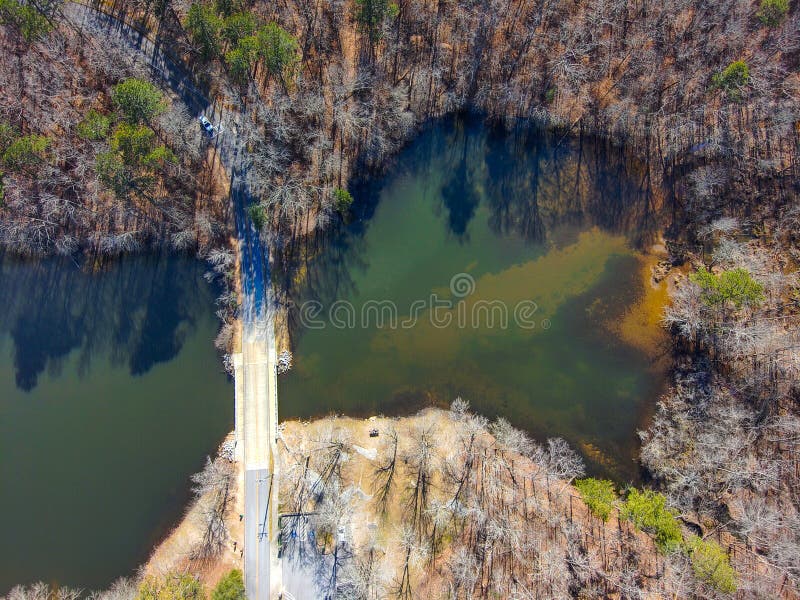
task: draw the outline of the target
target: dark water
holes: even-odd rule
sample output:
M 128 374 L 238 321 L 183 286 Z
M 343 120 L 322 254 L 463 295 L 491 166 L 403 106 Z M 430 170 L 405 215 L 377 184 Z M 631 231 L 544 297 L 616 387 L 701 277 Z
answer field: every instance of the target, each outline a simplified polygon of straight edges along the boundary
M 189 496 L 189 475 L 198 470 L 232 426 L 232 391 L 211 342 L 217 329 L 214 307 L 215 290 L 203 279 L 204 265 L 192 258 L 126 257 L 92 275 L 68 259 L 33 262 L 0 257 L 0 533 L 0 595 L 15 584 L 39 580 L 95 589 L 133 571 L 181 515 Z
M 641 346 L 658 333 L 635 331 L 627 325 L 645 293 L 643 249 L 651 245 L 659 220 L 640 168 L 620 152 L 583 140 L 566 140 L 526 130 L 503 135 L 472 121 L 454 120 L 434 125 L 402 154 L 383 179 L 353 189 L 356 216 L 285 271 L 287 279 L 302 282 L 292 285 L 290 331 L 295 352 L 295 370 L 280 379 L 281 418 L 308 417 L 330 412 L 349 414 L 407 414 L 429 404 L 447 406 L 457 395 L 469 400 L 474 410 L 490 417 L 502 415 L 539 438 L 562 435 L 583 452 L 594 472 L 635 481 L 636 430 L 657 395 L 663 374 L 651 351 Z M 531 313 L 521 327 L 513 311 L 526 305 Z M 432 293 L 444 307 L 435 309 Z M 509 320 L 503 328 L 502 306 Z

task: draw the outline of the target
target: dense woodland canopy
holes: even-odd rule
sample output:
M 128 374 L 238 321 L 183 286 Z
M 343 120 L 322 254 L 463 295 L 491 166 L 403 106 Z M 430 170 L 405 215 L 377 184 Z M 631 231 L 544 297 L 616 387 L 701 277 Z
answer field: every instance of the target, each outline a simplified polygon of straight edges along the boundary
M 798 167 L 798 19 L 795 7 L 780 0 L 704 2 L 691 0 L 663 3 L 633 2 L 494 1 L 348 0 L 262 3 L 161 1 L 123 1 L 97 6 L 150 31 L 212 96 L 248 115 L 251 183 L 272 221 L 297 232 L 324 226 L 336 209 L 347 208 L 346 185 L 366 167 L 379 167 L 426 119 L 459 110 L 476 110 L 502 122 L 522 118 L 572 134 L 590 131 L 635 149 L 646 164 L 642 185 L 655 189 L 660 182 L 676 209 L 676 224 L 701 223 L 726 214 L 762 214 L 793 201 Z M 130 76 L 148 77 L 143 59 L 127 49 L 91 41 L 98 34 L 83 26 L 83 37 L 74 35 L 69 4 L 3 1 L 3 43 L 10 58 L 0 71 L 4 198 L 2 240 L 19 251 L 68 252 L 87 245 L 104 252 L 123 251 L 158 241 L 186 248 L 214 237 L 227 222 L 210 204 L 209 159 L 188 113 L 176 97 L 138 122 L 139 132 L 126 131 L 111 89 Z M 120 139 L 136 132 L 146 146 L 138 156 L 119 152 Z

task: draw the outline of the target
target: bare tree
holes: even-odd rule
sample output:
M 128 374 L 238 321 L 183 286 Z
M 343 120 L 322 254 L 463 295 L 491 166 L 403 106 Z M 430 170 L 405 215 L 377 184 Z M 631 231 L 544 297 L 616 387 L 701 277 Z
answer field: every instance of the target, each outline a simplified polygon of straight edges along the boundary
M 506 449 L 524 456 L 533 456 L 536 448 L 536 446 L 526 433 L 513 427 L 506 419 L 500 417 L 491 425 L 490 430 L 497 440 L 498 443 Z
M 553 477 L 568 483 L 577 478 L 585 475 L 585 467 L 581 458 L 568 444 L 563 438 L 549 438 L 547 441 L 547 464 L 549 474 Z
M 77 600 L 84 594 L 82 590 L 65 587 L 58 587 L 52 588 L 47 584 L 42 582 L 38 582 L 27 586 L 14 586 L 4 598 L 4 600 Z
M 128 578 L 119 578 L 113 582 L 111 586 L 106 590 L 92 592 L 89 596 L 90 600 L 132 600 L 137 596 L 138 590 L 138 584 L 134 579 Z
M 231 462 L 223 458 L 212 459 L 208 458 L 203 470 L 192 477 L 194 485 L 194 491 L 197 497 L 197 511 L 199 515 L 202 534 L 201 538 L 191 552 L 191 559 L 206 560 L 219 555 L 225 548 L 229 538 L 229 533 L 225 519 L 232 497 L 234 487 L 234 472 Z
M 403 459 L 410 474 L 408 486 L 406 490 L 407 497 L 405 507 L 410 527 L 422 537 L 424 537 L 427 524 L 427 512 L 432 474 L 435 467 L 435 427 L 427 422 L 413 429 L 410 435 L 410 443 L 403 453 Z
M 397 468 L 398 452 L 398 436 L 395 427 L 390 427 L 385 432 L 380 447 L 378 460 L 373 475 L 373 489 L 375 489 L 375 500 L 381 513 L 385 514 L 387 509 L 388 502 L 392 494 L 395 483 L 395 476 Z

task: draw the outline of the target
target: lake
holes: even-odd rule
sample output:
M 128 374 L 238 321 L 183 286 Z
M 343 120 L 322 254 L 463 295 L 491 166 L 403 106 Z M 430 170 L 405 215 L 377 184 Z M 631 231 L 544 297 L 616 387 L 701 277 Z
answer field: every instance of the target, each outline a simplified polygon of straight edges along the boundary
M 204 263 L 188 257 L 137 256 L 119 259 L 104 267 L 80 266 L 70 259 L 29 261 L 0 256 L 0 435 L 0 595 L 16 584 L 40 580 L 90 589 L 105 587 L 119 576 L 130 575 L 181 516 L 191 496 L 189 479 L 233 427 L 233 390 L 212 343 L 217 331 L 214 300 L 218 291 L 203 279 Z
M 664 382 L 666 343 L 657 322 L 665 292 L 649 285 L 650 253 L 664 219 L 641 166 L 621 151 L 589 140 L 520 129 L 508 133 L 460 117 L 432 125 L 388 165 L 387 174 L 352 186 L 355 204 L 343 222 L 278 257 L 277 286 L 291 306 L 283 333 L 293 345 L 294 369 L 280 378 L 280 418 L 307 418 L 337 412 L 350 415 L 409 414 L 429 405 L 446 406 L 459 395 L 487 417 L 503 416 L 538 439 L 562 435 L 585 456 L 591 472 L 636 482 L 637 429 L 644 423 Z M 107 265 L 78 264 L 70 258 L 32 261 L 0 256 L 0 529 L 0 594 L 15 584 L 39 580 L 96 590 L 133 571 L 181 516 L 191 496 L 189 479 L 233 426 L 233 389 L 212 343 L 217 330 L 214 299 L 218 291 L 202 277 L 206 266 L 191 257 L 141 256 L 120 258 Z
M 468 400 L 474 411 L 492 418 L 501 415 L 539 439 L 561 435 L 582 452 L 592 473 L 611 476 L 620 481 L 637 481 L 637 430 L 647 418 L 664 381 L 663 337 L 657 322 L 663 293 L 649 284 L 650 247 L 657 239 L 661 219 L 657 196 L 647 188 L 644 169 L 619 150 L 590 140 L 542 133 L 524 127 L 509 133 L 486 126 L 476 119 L 457 118 L 433 124 L 389 165 L 386 175 L 352 187 L 355 204 L 346 222 L 283 259 L 279 273 L 291 308 L 286 332 L 294 350 L 294 369 L 279 379 L 280 418 L 309 418 L 327 413 L 404 415 L 429 405 L 446 406 L 458 396 Z

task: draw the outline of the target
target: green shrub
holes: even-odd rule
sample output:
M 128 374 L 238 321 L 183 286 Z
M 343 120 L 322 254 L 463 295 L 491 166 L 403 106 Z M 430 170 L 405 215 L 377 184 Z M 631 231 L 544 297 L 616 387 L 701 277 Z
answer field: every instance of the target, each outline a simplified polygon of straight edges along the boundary
M 16 139 L 10 142 L 6 147 L 2 155 L 3 162 L 11 169 L 18 169 L 35 165 L 43 161 L 46 156 L 46 151 L 51 142 L 46 136 L 36 135 L 28 135 Z
M 690 276 L 690 280 L 701 287 L 703 301 L 710 306 L 717 306 L 731 303 L 737 308 L 760 304 L 764 299 L 764 286 L 752 278 L 747 270 L 739 268 L 722 272 L 717 276 L 702 266 L 698 271 Z
M 614 505 L 617 500 L 617 495 L 612 482 L 607 480 L 600 480 L 591 478 L 576 480 L 575 485 L 580 493 L 583 500 L 594 514 L 600 517 L 603 521 L 607 521 L 613 510 Z
M 223 19 L 217 15 L 213 6 L 205 4 L 193 3 L 190 7 L 184 24 L 187 31 L 194 44 L 198 47 L 202 58 L 207 61 L 215 58 L 220 53 L 220 37 L 223 25 Z
M 239 12 L 225 18 L 222 29 L 223 36 L 231 46 L 236 46 L 241 39 L 253 35 L 256 29 L 256 21 L 253 14 L 246 12 Z
M 292 77 L 299 62 L 299 45 L 296 39 L 276 23 L 272 22 L 260 29 L 257 34 L 258 44 L 258 55 L 264 62 L 267 69 L 271 75 L 278 77 L 285 86 L 288 79 Z
M 16 28 L 27 42 L 31 42 L 44 36 L 52 30 L 52 23 L 37 8 L 31 4 L 23 3 L 16 0 L 0 0 L 0 24 L 6 25 L 10 25 Z
M 245 591 L 242 571 L 239 569 L 233 569 L 221 579 L 212 592 L 211 596 L 211 600 L 245 600 Z
M 383 33 L 383 25 L 386 19 L 396 17 L 399 13 L 399 8 L 397 4 L 388 0 L 355 0 L 355 19 L 361 32 L 369 37 L 370 42 L 373 44 L 377 43 L 382 37 Z
M 149 121 L 165 110 L 166 106 L 160 91 L 150 83 L 134 78 L 130 78 L 112 88 L 111 99 L 116 108 L 121 111 L 123 118 L 131 124 L 136 124 Z
M 161 578 L 150 576 L 146 577 L 141 583 L 135 600 L 205 600 L 205 595 L 202 584 L 192 575 L 186 574 L 169 574 Z
M 351 206 L 354 200 L 349 191 L 341 188 L 335 188 L 334 193 L 335 208 L 341 213 L 347 212 Z
M 789 10 L 789 0 L 761 0 L 760 6 L 757 15 L 762 23 L 770 27 L 776 27 L 783 21 Z
M 15 128 L 5 123 L 0 122 L 0 153 L 5 151 L 8 146 L 17 136 L 17 132 Z
M 170 149 L 163 145 L 154 148 L 144 159 L 142 163 L 146 166 L 152 168 L 165 166 L 167 163 L 172 164 L 177 164 L 177 158 L 174 153 Z
M 733 62 L 720 72 L 713 75 L 712 80 L 713 86 L 726 92 L 729 98 L 733 100 L 740 100 L 742 96 L 742 90 L 749 84 L 750 78 L 749 68 L 746 62 L 739 60 Z
M 96 141 L 104 139 L 107 135 L 111 122 L 111 117 L 107 115 L 102 114 L 91 108 L 82 121 L 76 126 L 77 135 L 83 139 Z
M 715 542 L 703 540 L 696 536 L 692 536 L 687 545 L 692 567 L 696 577 L 724 593 L 734 593 L 737 589 L 737 573 L 730 563 L 728 556 L 721 546 Z
M 225 61 L 229 69 L 230 74 L 233 80 L 242 84 L 246 83 L 249 79 L 253 65 L 254 53 L 249 49 L 247 45 L 241 46 L 236 48 L 225 54 Z M 245 38 L 249 40 L 254 38 Z
M 555 87 L 551 87 L 546 90 L 545 95 L 545 101 L 547 104 L 551 104 L 555 100 L 556 94 L 557 91 Z
M 226 17 L 234 14 L 234 13 L 242 11 L 243 7 L 243 3 L 239 0 L 215 0 L 214 7 L 216 12 Z
M 125 164 L 128 165 L 138 165 L 142 163 L 145 158 L 153 149 L 155 138 L 155 132 L 147 126 L 141 125 L 133 125 L 126 123 L 121 123 L 114 131 L 111 137 L 110 144 L 112 149 L 120 153 Z
M 152 129 L 143 125 L 131 125 L 127 123 L 121 123 L 114 131 L 110 140 L 110 145 L 113 150 L 118 153 L 125 165 L 129 167 L 142 167 L 151 169 L 162 166 L 166 163 L 175 163 L 177 160 L 173 152 L 164 145 L 155 146 L 156 134 Z
M 261 231 L 266 223 L 267 218 L 265 209 L 260 204 L 255 204 L 248 207 L 247 212 L 250 218 L 253 222 L 257 230 Z
M 657 545 L 662 552 L 671 552 L 680 548 L 682 541 L 682 534 L 674 512 L 666 507 L 666 498 L 661 494 L 649 490 L 639 491 L 634 488 L 630 490 L 627 498 L 621 510 L 622 516 L 633 522 L 636 527 L 653 534 Z
M 95 169 L 99 180 L 108 188 L 112 190 L 118 197 L 125 197 L 129 190 L 132 179 L 118 152 L 99 152 L 96 157 Z

